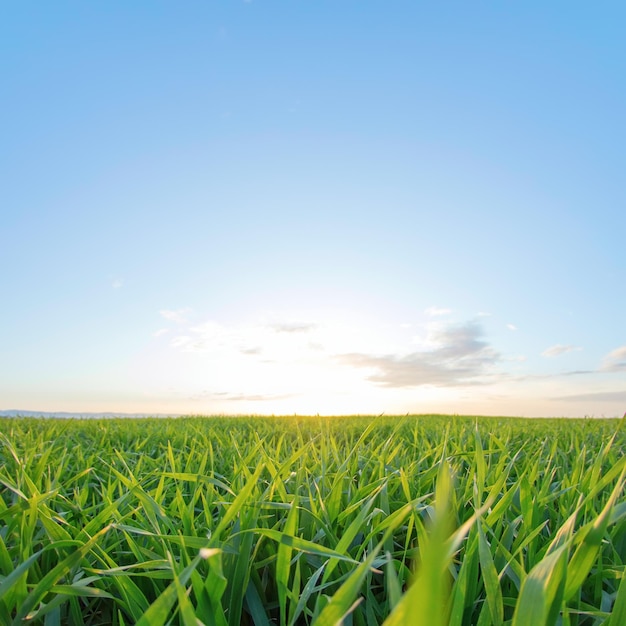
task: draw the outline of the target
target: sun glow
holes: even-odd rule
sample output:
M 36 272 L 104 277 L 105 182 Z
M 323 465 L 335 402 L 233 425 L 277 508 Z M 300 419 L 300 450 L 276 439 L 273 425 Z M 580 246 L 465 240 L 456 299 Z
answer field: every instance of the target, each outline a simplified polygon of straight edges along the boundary
M 227 322 L 203 319 L 190 309 L 161 312 L 161 326 L 153 329 L 144 350 L 130 364 L 126 381 L 129 391 L 141 388 L 147 411 L 195 414 L 307 414 L 312 415 L 429 413 L 510 414 L 513 404 L 517 415 L 545 415 L 546 398 L 564 395 L 554 380 L 535 381 L 512 375 L 513 366 L 523 372 L 524 362 L 505 356 L 493 347 L 482 316 L 464 320 L 444 311 L 428 309 L 409 323 L 404 320 L 382 324 L 378 320 L 350 313 L 346 315 L 309 313 L 258 316 L 249 320 Z M 562 404 L 554 411 L 561 415 L 580 415 L 580 408 L 576 403 Z M 541 395 L 533 395 L 532 389 L 538 389 Z
M 173 325 L 155 332 L 150 346 L 132 367 L 134 378 L 140 377 L 140 385 L 153 397 L 165 395 L 175 398 L 192 412 L 259 413 L 350 413 L 377 410 L 381 403 L 380 390 L 367 381 L 368 370 L 345 367 L 340 356 L 356 352 L 381 353 L 394 349 L 388 333 L 372 333 L 371 326 L 324 319 L 319 316 L 279 318 L 273 316 L 260 322 L 227 326 L 212 320 L 196 324 L 170 312 L 162 316 Z

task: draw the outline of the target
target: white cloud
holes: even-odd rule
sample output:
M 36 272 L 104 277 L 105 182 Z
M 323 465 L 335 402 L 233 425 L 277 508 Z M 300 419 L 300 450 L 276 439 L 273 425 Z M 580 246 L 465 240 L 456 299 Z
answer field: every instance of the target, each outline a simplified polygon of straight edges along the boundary
M 579 402 L 583 401 L 615 402 L 626 403 L 626 391 L 622 390 L 616 391 L 606 391 L 594 392 L 564 396 L 552 398 L 552 400 L 562 400 Z
M 188 322 L 187 316 L 193 311 L 189 308 L 182 308 L 175 310 L 161 310 L 160 313 L 162 317 L 170 321 L 178 323 L 184 323 Z
M 189 336 L 184 335 L 173 338 L 170 344 L 172 347 L 185 349 L 193 339 Z
M 509 323 L 509 324 L 506 325 L 507 328 L 512 331 L 517 331 L 517 327 L 514 325 Z
M 259 355 L 263 353 L 263 352 L 262 348 L 258 347 L 251 347 L 247 348 L 242 348 L 240 349 L 240 353 L 246 355 Z
M 115 279 L 112 283 L 112 285 L 111 285 L 113 289 L 118 289 L 122 287 L 123 283 L 124 282 L 120 279 Z
M 557 344 L 550 347 L 543 351 L 541 355 L 548 358 L 559 356 L 568 352 L 581 350 L 581 348 L 573 345 L 567 345 Z
M 474 321 L 465 324 L 438 330 L 431 334 L 429 344 L 436 346 L 432 349 L 401 355 L 376 355 L 359 353 L 345 354 L 337 357 L 341 363 L 355 367 L 360 367 L 375 370 L 367 379 L 386 387 L 417 387 L 425 385 L 448 387 L 476 384 L 484 381 L 484 377 L 489 374 L 492 366 L 500 360 L 499 354 L 482 339 L 482 328 Z
M 432 317 L 448 315 L 452 313 L 452 310 L 448 308 L 436 307 L 437 306 L 432 306 L 424 310 L 424 314 Z
M 209 399 L 230 402 L 273 402 L 294 397 L 300 394 L 286 393 L 288 394 L 248 394 L 239 392 L 235 393 L 231 392 L 211 392 L 205 390 L 190 396 L 190 399 L 197 400 Z
M 504 360 L 507 360 L 505 361 L 522 363 L 527 361 L 527 357 L 524 355 L 517 355 L 515 356 L 511 356 Z
M 315 329 L 317 325 L 312 323 L 300 322 L 284 322 L 282 323 L 275 323 L 270 325 L 269 327 L 276 332 L 281 333 L 305 333 Z
M 273 361 L 292 362 L 305 360 L 312 356 L 313 351 L 319 359 L 319 352 L 324 350 L 328 342 L 327 328 L 308 322 L 282 321 L 249 325 L 226 325 L 210 320 L 201 324 L 185 327 L 182 334 L 173 338 L 169 345 L 185 352 L 209 353 L 213 355 L 221 354 L 223 358 L 233 358 L 240 355 L 250 358 L 262 357 L 265 362 Z
M 161 328 L 153 333 L 154 338 L 155 337 L 158 337 L 163 335 L 169 332 L 169 329 L 165 328 Z
M 626 371 L 626 345 L 614 350 L 604 357 L 601 367 L 601 371 L 613 372 L 620 371 Z

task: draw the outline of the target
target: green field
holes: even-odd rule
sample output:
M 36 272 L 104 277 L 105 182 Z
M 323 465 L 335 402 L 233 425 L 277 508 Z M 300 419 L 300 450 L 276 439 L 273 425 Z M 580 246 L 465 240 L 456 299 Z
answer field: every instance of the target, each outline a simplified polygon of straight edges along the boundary
M 530 420 L 506 418 L 419 416 L 415 417 L 207 418 L 87 420 L 9 419 L 0 420 L 0 625 L 23 624 L 267 625 L 271 624 L 460 626 L 512 624 L 516 626 L 626 624 L 626 502 L 624 498 L 626 428 L 621 420 Z

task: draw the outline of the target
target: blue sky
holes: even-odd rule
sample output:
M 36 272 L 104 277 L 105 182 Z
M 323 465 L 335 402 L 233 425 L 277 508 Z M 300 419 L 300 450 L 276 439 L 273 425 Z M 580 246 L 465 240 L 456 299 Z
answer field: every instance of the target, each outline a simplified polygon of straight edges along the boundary
M 0 409 L 182 413 L 467 413 L 547 416 L 622 415 L 626 409 L 625 252 L 626 41 L 622 31 L 626 10 L 622 2 L 476 3 L 255 1 L 9 3 L 0 9 L 1 146 L 0 151 L 0 342 Z

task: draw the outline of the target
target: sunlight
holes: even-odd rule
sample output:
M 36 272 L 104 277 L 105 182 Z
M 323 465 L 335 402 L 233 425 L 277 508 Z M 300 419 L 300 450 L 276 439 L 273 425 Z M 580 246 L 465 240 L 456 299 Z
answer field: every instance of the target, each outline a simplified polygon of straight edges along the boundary
M 167 393 L 177 398 L 192 412 L 317 414 L 361 413 L 385 409 L 388 393 L 366 379 L 373 369 L 348 367 L 340 360 L 342 355 L 359 352 L 378 353 L 396 349 L 400 343 L 392 334 L 360 324 L 326 320 L 311 322 L 306 318 L 282 319 L 274 315 L 270 321 L 229 326 L 212 321 L 194 324 L 179 321 L 172 332 L 160 332 L 155 335 L 150 349 L 141 354 L 131 368 L 135 379 L 140 378 L 142 386 L 152 394 Z M 404 329 L 405 341 L 409 341 L 408 331 Z

